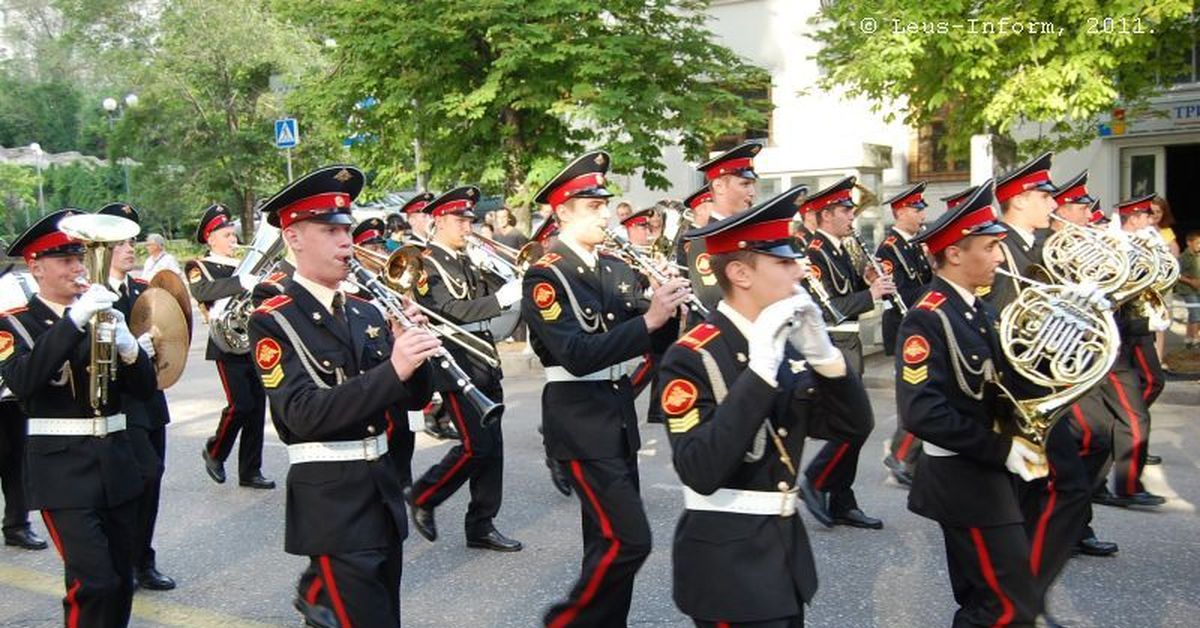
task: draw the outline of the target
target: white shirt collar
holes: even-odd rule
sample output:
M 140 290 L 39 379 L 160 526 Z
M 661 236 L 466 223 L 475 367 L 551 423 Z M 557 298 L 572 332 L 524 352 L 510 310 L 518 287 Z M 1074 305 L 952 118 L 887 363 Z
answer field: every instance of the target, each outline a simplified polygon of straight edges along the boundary
M 49 308 L 60 318 L 64 317 L 67 306 L 50 301 L 38 294 L 34 296 L 43 302 Z
M 332 306 L 335 295 L 342 291 L 335 289 L 331 289 L 315 282 L 303 276 L 297 271 L 293 276 L 294 281 L 310 292 L 317 301 L 329 312 L 333 312 Z
M 573 252 L 593 271 L 596 267 L 596 256 L 593 252 L 588 252 L 585 248 L 573 239 L 565 234 L 560 233 L 559 240 Z
M 1034 232 L 1023 229 L 1012 224 L 1008 224 L 1006 223 L 1009 229 L 1014 233 L 1018 235 L 1027 247 L 1033 245 L 1035 238 Z
M 126 281 L 122 278 L 116 278 L 110 274 L 108 280 L 108 286 L 115 292 L 119 294 L 120 288 Z
M 830 234 L 826 231 L 822 229 L 816 230 L 832 245 L 839 251 L 841 250 L 842 246 L 842 242 L 843 238 L 837 237 Z
M 968 306 L 973 308 L 975 306 L 975 302 L 977 298 L 973 291 L 966 288 L 944 277 L 942 277 L 962 298 Z
M 753 331 L 753 322 L 748 319 L 736 310 L 722 298 L 717 305 L 717 310 L 727 317 L 744 337 L 750 338 Z
M 452 249 L 448 246 L 440 242 L 435 239 L 429 242 L 429 246 L 435 246 L 447 252 L 452 257 L 458 257 L 461 253 Z
M 916 234 L 910 234 L 893 224 L 892 228 L 895 232 L 901 236 L 906 243 L 910 241 Z

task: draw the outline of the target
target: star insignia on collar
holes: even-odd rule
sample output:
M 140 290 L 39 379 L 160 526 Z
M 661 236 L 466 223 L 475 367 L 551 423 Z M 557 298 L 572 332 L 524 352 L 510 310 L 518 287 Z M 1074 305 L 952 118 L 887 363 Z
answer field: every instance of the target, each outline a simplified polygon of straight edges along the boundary
M 742 352 L 737 352 L 736 356 L 735 356 L 738 362 L 740 363 L 744 363 L 748 361 L 748 359 L 746 355 Z
M 797 374 L 803 372 L 807 369 L 807 362 L 801 359 L 799 360 L 789 359 L 788 361 L 790 369 L 793 374 Z
M 623 281 L 617 286 L 621 293 L 626 293 L 630 287 L 628 284 Z
M 352 178 L 351 172 L 344 168 L 335 174 L 333 178 L 338 181 L 344 183 Z
M 367 337 L 374 339 L 378 337 L 382 328 L 372 325 L 368 325 L 365 330 Z

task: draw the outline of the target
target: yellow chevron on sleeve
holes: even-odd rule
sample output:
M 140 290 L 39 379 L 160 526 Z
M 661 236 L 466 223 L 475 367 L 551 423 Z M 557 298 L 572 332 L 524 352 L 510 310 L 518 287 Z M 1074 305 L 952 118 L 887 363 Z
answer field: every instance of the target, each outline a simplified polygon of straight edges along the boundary
M 680 417 L 668 417 L 667 422 L 669 432 L 673 434 L 679 434 L 688 432 L 699 423 L 699 410 L 694 408 Z
M 911 385 L 919 384 L 925 381 L 928 377 L 928 364 L 924 364 L 918 367 L 904 366 L 902 369 L 902 379 L 907 383 Z

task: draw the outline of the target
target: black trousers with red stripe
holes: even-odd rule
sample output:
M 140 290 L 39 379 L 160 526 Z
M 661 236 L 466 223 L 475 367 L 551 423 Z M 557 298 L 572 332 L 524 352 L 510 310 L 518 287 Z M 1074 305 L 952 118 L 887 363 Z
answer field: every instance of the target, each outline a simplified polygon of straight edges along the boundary
M 29 524 L 24 485 L 24 454 L 28 420 L 15 399 L 14 399 L 0 402 L 0 487 L 4 498 L 3 533 L 8 534 L 25 529 Z
M 832 514 L 836 515 L 858 507 L 853 488 L 857 473 L 858 461 L 862 448 L 870 434 L 868 429 L 861 437 L 849 440 L 828 440 L 806 468 L 805 473 L 807 481 L 813 489 L 830 493 L 829 507 Z M 861 341 L 857 333 L 834 332 L 830 334 L 833 343 L 844 355 L 848 369 L 863 375 L 863 361 Z
M 1165 387 L 1165 373 L 1157 352 L 1154 334 L 1137 336 L 1132 343 L 1132 350 L 1133 368 L 1137 372 L 1140 384 L 1140 392 L 1147 407 L 1153 405 Z
M 625 626 L 631 602 L 635 575 L 651 551 L 651 534 L 641 498 L 636 454 L 623 458 L 564 461 L 575 495 L 580 499 L 584 553 L 580 576 L 565 600 L 552 606 L 544 616 L 545 625 L 555 628 L 591 626 L 600 627 Z
M 1042 613 L 1042 603 L 1029 568 L 1029 540 L 1022 525 L 1016 524 L 984 528 L 966 528 L 943 525 L 942 529 L 946 548 L 948 569 L 954 598 L 959 605 L 952 622 L 952 627 L 993 626 L 1034 627 L 1037 616 Z
M 310 557 L 310 564 L 302 574 L 298 584 L 298 595 L 310 605 L 324 607 L 337 619 L 340 628 L 364 627 L 369 628 L 399 627 L 401 623 L 400 589 L 403 559 L 400 541 L 396 538 L 388 547 L 383 548 Z
M 245 479 L 261 472 L 266 398 L 265 391 L 254 366 L 248 359 L 224 360 L 217 359 L 216 364 L 226 397 L 227 405 L 222 411 L 215 434 L 207 440 L 206 447 L 210 456 L 219 461 L 225 461 L 231 453 L 234 442 L 240 436 L 238 453 L 239 477 Z
M 921 450 L 921 440 L 910 432 L 904 430 L 897 416 L 897 425 L 889 445 L 889 450 L 892 457 L 904 463 L 906 467 L 910 472 L 914 469 Z
M 64 625 L 68 627 L 124 627 L 129 623 L 133 593 L 131 555 L 138 500 L 134 499 L 114 507 L 43 510 L 42 516 L 51 537 L 64 562 L 66 595 L 63 600 L 65 619 Z
M 1087 476 L 1090 494 L 1102 486 L 1112 465 L 1112 436 L 1114 427 L 1114 413 L 1106 403 L 1104 388 L 1109 385 L 1106 379 L 1073 404 L 1062 421 L 1066 422 L 1074 440 L 1078 444 L 1080 456 Z M 1096 536 L 1090 525 L 1093 518 L 1093 507 L 1089 498 L 1080 539 Z
M 133 552 L 132 559 L 134 568 L 140 570 L 156 566 L 156 553 L 153 547 L 153 539 L 159 508 L 162 478 L 165 469 L 166 427 L 162 426 L 155 429 L 148 429 L 138 425 L 130 425 L 127 430 L 132 448 L 142 476 L 143 484 L 143 493 L 137 500 L 138 504 L 134 530 Z
M 1114 419 L 1112 432 L 1113 492 L 1118 495 L 1127 495 L 1145 491 L 1141 478 L 1145 465 L 1151 420 L 1145 393 L 1148 389 L 1140 388 L 1140 379 L 1136 370 L 1117 368 L 1107 375 L 1106 385 L 1102 390 L 1106 404 L 1113 409 Z
M 499 417 L 485 428 L 477 409 L 465 402 L 461 395 L 451 392 L 441 392 L 445 399 L 444 404 L 453 423 L 461 436 L 461 441 L 449 450 L 442 459 L 422 475 L 414 484 L 412 493 L 415 506 L 434 509 L 449 498 L 464 484 L 469 482 L 471 498 L 465 516 L 465 530 L 468 537 L 487 535 L 501 507 L 503 488 L 503 446 L 502 423 Z M 472 380 L 488 398 L 497 403 L 503 400 L 503 391 L 498 379 L 484 380 Z

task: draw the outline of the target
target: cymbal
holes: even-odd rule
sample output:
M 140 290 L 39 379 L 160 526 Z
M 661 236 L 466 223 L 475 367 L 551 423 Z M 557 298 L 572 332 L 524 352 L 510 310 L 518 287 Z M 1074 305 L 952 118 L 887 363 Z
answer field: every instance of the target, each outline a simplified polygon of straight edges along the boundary
M 175 297 L 168 291 L 162 288 L 152 287 L 145 290 L 136 300 L 130 316 L 129 329 L 136 337 L 153 329 L 153 342 L 156 354 L 153 360 L 159 390 L 164 390 L 176 383 L 181 376 L 186 364 L 190 337 L 183 314 Z
M 151 279 L 149 283 L 151 287 L 156 287 L 165 289 L 177 300 L 185 318 L 188 332 L 189 346 L 193 327 L 192 303 L 189 290 L 178 275 L 169 271 L 162 271 L 155 274 Z

